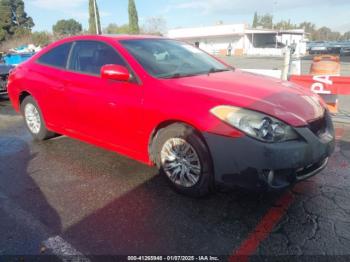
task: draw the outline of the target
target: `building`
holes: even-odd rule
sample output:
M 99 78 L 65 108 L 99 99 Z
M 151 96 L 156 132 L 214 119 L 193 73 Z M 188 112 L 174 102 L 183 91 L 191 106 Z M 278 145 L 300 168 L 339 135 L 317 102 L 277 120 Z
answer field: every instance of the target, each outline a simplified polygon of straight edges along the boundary
M 217 55 L 227 55 L 230 46 L 232 55 L 259 55 L 282 56 L 284 52 L 284 47 L 293 44 L 297 45 L 297 50 L 300 55 L 304 55 L 306 52 L 306 37 L 304 29 L 288 30 L 254 29 L 250 29 L 244 24 L 232 24 L 230 25 L 221 25 L 202 27 L 173 29 L 168 32 L 168 37 L 182 40 L 191 43 L 212 54 Z

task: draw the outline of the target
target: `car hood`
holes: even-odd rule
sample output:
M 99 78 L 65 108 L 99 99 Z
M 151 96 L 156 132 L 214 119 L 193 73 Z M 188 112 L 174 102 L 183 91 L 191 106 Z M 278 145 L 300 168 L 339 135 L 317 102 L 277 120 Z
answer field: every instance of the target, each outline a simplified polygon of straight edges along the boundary
M 212 98 L 216 98 L 220 104 L 237 106 L 262 112 L 277 118 L 293 126 L 305 126 L 309 122 L 324 116 L 325 105 L 318 95 L 313 94 L 312 92 L 304 89 L 293 83 L 272 78 L 245 72 L 238 70 L 230 71 L 190 77 L 186 77 L 170 80 L 176 82 L 176 85 L 185 88 L 185 90 L 208 95 Z

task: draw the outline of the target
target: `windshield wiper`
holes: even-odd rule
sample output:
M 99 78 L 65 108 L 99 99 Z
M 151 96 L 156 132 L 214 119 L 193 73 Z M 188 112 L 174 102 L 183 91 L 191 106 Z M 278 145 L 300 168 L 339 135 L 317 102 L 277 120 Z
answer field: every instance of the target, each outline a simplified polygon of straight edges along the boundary
M 169 79 L 185 77 L 198 76 L 196 75 L 208 74 L 208 75 L 212 73 L 222 72 L 227 71 L 234 71 L 234 68 L 229 67 L 227 68 L 222 69 L 214 68 L 210 68 L 210 70 L 208 71 L 194 73 L 188 74 L 180 73 L 176 73 L 162 77 L 161 78 L 165 79 Z
M 210 68 L 208 72 L 208 76 L 209 75 L 212 73 L 216 73 L 221 72 L 230 71 L 230 69 L 228 68 L 222 69 L 214 68 Z
M 195 73 L 191 74 L 185 74 L 176 73 L 166 76 L 161 78 L 165 79 L 169 79 L 176 78 L 187 77 L 194 76 L 198 75 L 198 73 L 194 74 Z
M 168 75 L 160 78 L 167 79 L 176 78 L 180 78 L 182 75 L 179 73 L 175 73 L 170 75 Z

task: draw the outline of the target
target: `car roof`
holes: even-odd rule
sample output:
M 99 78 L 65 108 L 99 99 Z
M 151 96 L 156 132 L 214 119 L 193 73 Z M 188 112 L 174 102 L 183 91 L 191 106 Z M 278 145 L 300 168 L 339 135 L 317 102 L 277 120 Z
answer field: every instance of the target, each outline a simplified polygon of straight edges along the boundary
M 122 40 L 139 39 L 150 39 L 148 38 L 157 39 L 162 38 L 164 37 L 152 35 L 131 35 L 123 34 L 125 35 L 113 34 L 103 34 L 102 36 L 115 39 L 118 40 Z
M 95 40 L 112 39 L 119 40 L 117 41 L 123 40 L 127 40 L 146 39 L 165 39 L 164 37 L 151 35 L 135 35 L 117 34 L 105 34 L 101 35 L 84 35 L 68 37 L 62 40 L 64 41 L 68 41 L 85 40 Z
M 37 59 L 36 58 L 44 53 L 49 50 L 65 43 L 69 43 L 70 42 L 86 40 L 87 41 L 94 41 L 113 40 L 119 41 L 123 40 L 127 40 L 148 39 L 170 39 L 164 37 L 152 35 L 136 35 L 118 34 L 112 35 L 114 34 L 103 34 L 101 35 L 82 35 L 66 37 L 52 43 L 47 46 L 33 56 L 33 60 Z

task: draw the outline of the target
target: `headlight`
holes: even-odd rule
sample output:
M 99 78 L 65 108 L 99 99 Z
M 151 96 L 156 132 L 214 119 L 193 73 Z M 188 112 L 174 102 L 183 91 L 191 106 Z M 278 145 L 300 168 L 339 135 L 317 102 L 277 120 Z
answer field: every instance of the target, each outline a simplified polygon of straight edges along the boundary
M 298 138 L 298 136 L 294 130 L 288 125 L 270 116 L 254 111 L 232 106 L 220 106 L 213 108 L 210 112 L 217 117 L 228 124 L 242 131 L 248 135 L 265 142 L 280 142 L 289 140 L 293 140 Z

